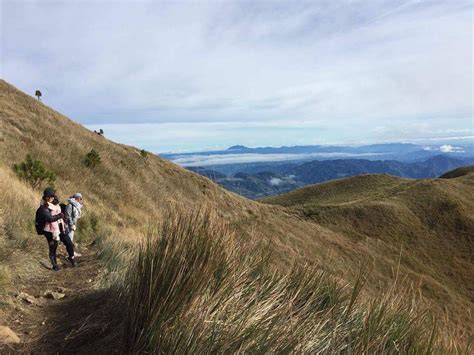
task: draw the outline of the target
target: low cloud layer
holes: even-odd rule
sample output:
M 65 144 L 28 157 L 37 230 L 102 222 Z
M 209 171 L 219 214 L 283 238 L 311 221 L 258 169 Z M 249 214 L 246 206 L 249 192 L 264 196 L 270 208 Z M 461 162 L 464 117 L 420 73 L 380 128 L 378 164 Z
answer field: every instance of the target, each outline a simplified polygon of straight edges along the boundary
M 43 1 L 2 0 L 1 5 L 1 76 L 29 94 L 40 88 L 45 103 L 89 126 L 122 125 L 134 126 L 135 137 L 123 137 L 110 131 L 109 137 L 121 141 L 133 139 L 142 147 L 151 150 L 176 150 L 176 144 L 160 144 L 159 140 L 168 138 L 172 143 L 186 138 L 185 149 L 207 148 L 212 144 L 235 144 L 258 145 L 268 134 L 277 140 L 282 126 L 302 129 L 287 139 L 286 144 L 349 142 L 472 136 L 472 5 L 472 1 L 300 1 L 254 1 L 191 2 Z M 267 123 L 267 130 L 235 142 L 239 130 L 227 129 L 221 143 L 212 143 L 212 124 L 216 122 L 232 125 L 253 122 Z M 143 124 L 173 125 L 182 123 L 182 129 L 159 135 L 154 141 L 139 142 Z M 199 124 L 201 135 L 187 138 L 187 123 Z M 471 133 L 449 134 L 450 129 Z
M 297 154 L 258 154 L 254 153 L 238 154 L 212 155 L 191 155 L 175 156 L 172 160 L 179 165 L 191 167 L 198 166 L 209 166 L 227 164 L 258 162 L 267 162 L 290 161 L 308 159 L 329 158 L 333 159 L 346 158 L 361 158 L 376 157 L 384 154 L 381 153 L 365 153 L 355 154 L 334 152 L 332 153 L 319 153 Z
M 269 180 L 269 184 L 272 186 L 277 186 L 281 185 L 284 181 L 282 179 L 274 177 Z
M 464 151 L 461 147 L 457 147 L 450 145 L 443 145 L 439 147 L 439 150 L 444 153 L 465 152 Z

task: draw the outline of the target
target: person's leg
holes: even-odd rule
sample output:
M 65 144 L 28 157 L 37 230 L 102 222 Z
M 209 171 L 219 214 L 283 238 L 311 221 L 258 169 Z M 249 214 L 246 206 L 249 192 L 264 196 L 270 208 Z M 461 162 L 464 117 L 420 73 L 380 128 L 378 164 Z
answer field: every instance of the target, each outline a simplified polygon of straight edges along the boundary
M 58 243 L 57 241 L 53 239 L 53 237 L 52 233 L 46 232 L 45 231 L 45 236 L 48 243 L 49 251 L 49 258 L 52 264 L 53 271 L 54 270 L 59 270 L 59 267 L 57 263 L 56 253 L 57 249 Z
M 70 228 L 68 235 L 72 243 L 73 241 L 74 243 L 74 233 L 75 231 L 71 229 Z
M 75 247 L 74 241 L 75 231 L 71 229 L 71 231 L 70 229 L 68 235 L 71 241 L 74 245 Z M 75 251 L 74 255 L 77 257 L 83 256 L 81 254 L 76 251 Z
M 74 267 L 75 265 L 76 267 L 76 262 L 74 256 L 74 245 L 70 238 L 68 234 L 61 234 L 60 236 L 61 240 L 66 247 L 68 254 L 68 259 Z

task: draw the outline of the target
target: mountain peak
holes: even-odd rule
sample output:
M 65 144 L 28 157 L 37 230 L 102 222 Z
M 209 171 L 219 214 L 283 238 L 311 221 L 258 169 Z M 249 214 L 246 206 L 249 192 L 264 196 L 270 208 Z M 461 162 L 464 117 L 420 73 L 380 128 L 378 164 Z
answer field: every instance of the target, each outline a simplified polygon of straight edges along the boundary
M 241 145 L 234 145 L 230 147 L 226 150 L 242 150 L 249 149 L 248 147 Z

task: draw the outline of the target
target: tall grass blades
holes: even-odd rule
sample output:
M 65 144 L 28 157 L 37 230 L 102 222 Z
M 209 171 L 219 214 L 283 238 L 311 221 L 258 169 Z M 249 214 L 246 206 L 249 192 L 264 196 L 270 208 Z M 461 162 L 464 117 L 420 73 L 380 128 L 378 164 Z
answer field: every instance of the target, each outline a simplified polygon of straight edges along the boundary
M 288 353 L 292 352 L 319 353 L 432 352 L 438 342 L 436 333 L 425 312 L 417 313 L 410 300 L 394 296 L 392 292 L 372 301 L 362 302 L 360 297 L 365 276 L 361 274 L 355 286 L 342 285 L 315 265 L 296 266 L 284 273 L 273 270 L 263 254 L 254 250 L 248 250 L 232 241 L 236 238 L 228 226 L 219 222 L 210 211 L 203 213 L 185 213 L 170 215 L 155 234 L 150 236 L 142 243 L 125 279 L 123 298 L 125 305 L 124 343 L 127 354 L 144 352 L 174 354 L 194 353 Z
M 127 348 L 143 350 L 149 344 L 161 345 L 161 336 L 170 322 L 186 312 L 192 301 L 209 283 L 223 262 L 224 252 L 220 240 L 212 238 L 215 226 L 211 223 L 211 219 L 204 219 L 197 215 L 186 216 L 182 215 L 176 215 L 163 224 L 159 237 L 151 236 L 144 243 L 138 255 L 136 263 L 130 269 L 127 281 L 128 295 L 128 309 L 133 311 L 128 314 L 125 331 Z M 216 233 L 217 238 L 223 235 Z

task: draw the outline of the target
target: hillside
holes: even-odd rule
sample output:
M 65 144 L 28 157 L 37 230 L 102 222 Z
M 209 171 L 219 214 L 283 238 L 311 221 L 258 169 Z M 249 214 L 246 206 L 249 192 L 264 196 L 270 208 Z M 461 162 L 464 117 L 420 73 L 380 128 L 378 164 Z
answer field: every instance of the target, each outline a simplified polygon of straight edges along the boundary
M 42 161 L 46 167 L 57 175 L 56 187 L 60 198 L 64 199 L 76 191 L 81 191 L 85 198 L 85 213 L 78 230 L 78 242 L 82 245 L 92 242 L 107 250 L 101 252 L 101 257 L 108 261 L 114 262 L 135 249 L 136 245 L 153 226 L 164 221 L 168 211 L 195 211 L 205 208 L 213 210 L 221 222 L 229 224 L 238 234 L 238 238 L 245 244 L 256 246 L 262 244 L 270 247 L 274 256 L 273 261 L 274 265 L 287 265 L 297 260 L 327 260 L 324 242 L 332 233 L 309 222 L 302 222 L 279 207 L 262 205 L 226 191 L 207 179 L 151 154 L 144 159 L 137 148 L 115 143 L 90 131 L 5 82 L 0 80 L 1 149 L 0 154 L 0 192 L 2 199 L 0 214 L 3 227 L 0 231 L 0 292 L 4 295 L 9 295 L 4 302 L 7 306 L 6 310 L 0 309 L 0 318 L 9 319 L 9 325 L 15 330 L 22 328 L 15 323 L 17 314 L 9 315 L 8 309 L 18 307 L 17 293 L 29 290 L 29 286 L 52 276 L 44 267 L 47 262 L 47 248 L 43 239 L 35 235 L 32 219 L 42 192 L 38 189 L 34 190 L 15 176 L 11 166 L 24 160 L 27 154 Z M 92 170 L 83 164 L 84 156 L 94 148 L 101 156 L 101 164 Z M 356 274 L 339 270 L 348 276 Z
M 447 172 L 440 176 L 440 178 L 448 179 L 455 178 L 468 175 L 470 174 L 474 174 L 474 166 L 464 166 L 466 167 L 461 167 Z
M 276 208 L 265 207 L 222 189 L 207 179 L 151 154 L 144 158 L 140 155 L 140 150 L 133 147 L 114 143 L 90 131 L 50 108 L 17 90 L 2 80 L 0 84 L 0 98 L 3 142 L 0 154 L 2 173 L 8 179 L 12 179 L 11 166 L 23 160 L 28 153 L 44 162 L 46 166 L 57 175 L 57 187 L 59 195 L 64 198 L 75 191 L 81 191 L 86 197 L 87 209 L 93 214 L 104 214 L 108 223 L 143 228 L 143 223 L 157 219 L 172 206 L 176 205 L 188 209 L 195 209 L 202 205 L 206 205 L 218 211 L 221 217 L 244 229 L 248 228 L 254 230 L 256 225 L 266 235 L 281 238 L 283 233 L 274 233 L 275 230 L 288 228 L 285 220 L 296 223 L 282 211 L 278 220 L 272 218 Z M 95 149 L 100 155 L 102 162 L 96 169 L 89 169 L 84 166 L 83 159 L 91 149 Z M 39 195 L 31 202 L 32 206 L 36 205 L 40 192 L 35 192 Z M 302 229 L 302 235 L 305 228 L 300 226 L 294 230 Z
M 438 300 L 440 304 L 453 305 L 470 313 L 473 309 L 474 284 L 474 270 L 472 263 L 474 244 L 474 175 L 469 175 L 453 180 L 436 179 L 432 180 L 416 180 L 404 179 L 386 175 L 364 175 L 305 187 L 289 193 L 265 199 L 266 203 L 285 206 L 298 213 L 306 220 L 311 220 L 328 228 L 338 234 L 344 235 L 352 242 L 354 254 L 369 249 L 377 271 L 387 268 L 381 255 L 393 258 L 402 249 L 401 265 L 414 279 L 419 278 L 422 294 Z M 462 321 L 469 325 L 470 315 Z
M 305 185 L 364 174 L 389 174 L 395 176 L 411 178 L 432 178 L 437 177 L 442 173 L 466 164 L 465 160 L 458 159 L 443 155 L 437 155 L 426 160 L 409 163 L 391 160 L 344 159 L 330 160 L 315 160 L 302 163 L 270 164 L 266 163 L 240 164 L 213 167 L 214 170 L 199 168 L 187 168 L 207 177 L 226 189 L 246 197 L 254 199 L 284 193 Z M 236 170 L 231 175 L 227 176 L 222 173 L 230 169 Z
M 466 164 L 461 160 L 441 155 L 419 162 L 407 163 L 391 160 L 378 160 L 374 161 L 361 159 L 345 159 L 325 161 L 313 161 L 302 164 L 285 172 L 288 175 L 294 175 L 298 180 L 308 184 L 312 184 L 322 182 L 329 180 L 353 176 L 363 174 L 388 174 L 396 176 L 412 178 L 431 178 L 436 177 L 446 171 L 456 168 Z
M 0 154 L 0 192 L 2 199 L 0 210 L 0 293 L 5 297 L 0 309 L 0 317 L 26 340 L 23 350 L 32 352 L 31 346 L 41 344 L 44 352 L 52 351 L 46 340 L 43 344 L 37 337 L 57 330 L 57 324 L 48 321 L 46 327 L 41 328 L 39 308 L 26 307 L 17 296 L 21 291 L 42 293 L 49 284 L 59 288 L 69 284 L 79 286 L 71 304 L 94 304 L 94 308 L 78 307 L 67 330 L 77 335 L 66 344 L 58 334 L 53 337 L 62 346 L 76 346 L 82 351 L 95 342 L 80 343 L 88 336 L 100 330 L 112 344 L 116 341 L 113 325 L 86 323 L 97 315 L 92 310 L 107 319 L 110 296 L 115 299 L 114 289 L 108 287 L 124 279 L 123 273 L 133 262 L 135 254 L 144 244 L 144 236 L 154 231 L 156 224 L 168 222 L 170 210 L 179 215 L 203 209 L 213 210 L 217 223 L 227 223 L 235 234 L 229 245 L 243 255 L 263 249 L 271 253 L 271 270 L 285 272 L 290 265 L 302 265 L 306 262 L 317 263 L 342 282 L 352 282 L 358 273 L 359 265 L 369 257 L 374 266 L 365 295 L 377 295 L 395 279 L 400 245 L 406 238 L 389 229 L 392 225 L 408 231 L 414 225 L 411 248 L 404 248 L 400 273 L 417 283 L 440 318 L 445 308 L 448 312 L 450 325 L 472 332 L 465 324 L 471 323 L 467 311 L 472 309 L 472 288 L 467 280 L 471 277 L 469 259 L 472 255 L 472 216 L 469 212 L 472 181 L 471 176 L 453 180 L 419 182 L 382 177 L 377 183 L 351 179 L 356 185 L 336 188 L 326 184 L 327 192 L 321 190 L 314 196 L 329 196 L 321 214 L 320 198 L 314 200 L 306 193 L 306 203 L 298 196 L 301 190 L 279 197 L 281 202 L 294 195 L 287 206 L 255 202 L 224 190 L 210 180 L 151 154 L 143 158 L 138 148 L 115 143 L 90 131 L 5 82 L 0 80 L 1 149 Z M 56 187 L 62 199 L 79 190 L 85 197 L 85 213 L 78 230 L 78 241 L 87 257 L 77 276 L 70 269 L 61 274 L 53 274 L 43 266 L 48 254 L 44 240 L 34 235 L 32 219 L 41 194 L 40 189 L 33 189 L 14 175 L 12 165 L 25 159 L 27 153 L 40 160 L 57 175 Z M 397 188 L 410 187 L 415 192 L 429 200 L 432 192 L 436 204 L 429 208 L 421 206 L 418 214 L 406 212 L 409 219 L 397 219 L 399 206 L 390 199 Z M 97 150 L 102 162 L 95 168 L 87 168 L 82 161 L 91 149 Z M 368 201 L 382 199 L 387 206 L 374 216 Z M 348 192 L 346 196 L 335 197 L 341 205 L 331 207 L 333 193 L 342 189 Z M 344 209 L 346 205 L 359 206 L 349 224 L 344 221 L 353 212 Z M 295 200 L 308 207 L 303 213 L 294 207 Z M 365 222 L 364 229 L 359 229 L 358 219 L 362 212 Z M 387 234 L 367 233 L 373 229 Z M 439 215 L 446 207 L 450 214 Z M 244 262 L 231 264 L 231 270 Z M 441 254 L 444 249 L 455 254 Z M 381 221 L 391 222 L 385 228 Z M 199 295 L 206 301 L 210 295 Z M 424 201 L 410 200 L 415 205 Z M 426 249 L 422 242 L 433 246 Z M 434 263 L 437 257 L 443 263 Z M 445 231 L 446 239 L 439 236 Z M 285 299 L 295 299 L 285 294 Z M 262 300 L 261 307 L 268 307 Z M 180 324 L 188 324 L 182 318 Z M 378 194 L 371 191 L 375 186 Z M 450 228 L 458 233 L 455 237 Z
M 265 171 L 253 174 L 239 172 L 230 177 L 217 171 L 198 167 L 192 167 L 186 169 L 207 177 L 222 187 L 227 190 L 248 198 L 255 199 L 287 192 L 302 186 L 302 184 L 297 182 L 292 178 Z

